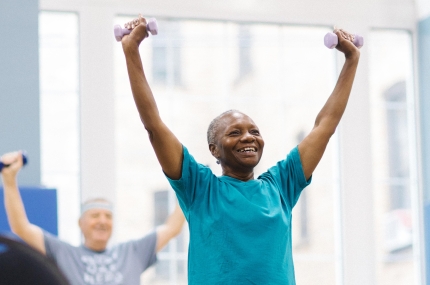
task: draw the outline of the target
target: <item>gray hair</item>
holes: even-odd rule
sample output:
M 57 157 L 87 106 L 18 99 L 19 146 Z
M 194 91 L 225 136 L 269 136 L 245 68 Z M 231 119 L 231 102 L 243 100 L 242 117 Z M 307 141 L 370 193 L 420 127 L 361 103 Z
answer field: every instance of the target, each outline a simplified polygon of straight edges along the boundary
M 209 125 L 207 132 L 207 138 L 208 144 L 214 144 L 217 131 L 220 124 L 220 119 L 225 115 L 229 113 L 233 113 L 236 112 L 241 113 L 240 111 L 233 109 L 226 111 L 221 114 L 212 120 L 210 124 Z

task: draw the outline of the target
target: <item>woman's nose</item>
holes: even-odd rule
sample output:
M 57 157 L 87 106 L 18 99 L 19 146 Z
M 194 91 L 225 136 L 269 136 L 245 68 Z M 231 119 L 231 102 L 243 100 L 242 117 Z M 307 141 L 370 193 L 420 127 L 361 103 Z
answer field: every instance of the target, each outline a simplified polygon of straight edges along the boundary
M 241 139 L 243 141 L 251 141 L 251 142 L 255 140 L 254 134 L 253 136 L 251 133 L 247 132 L 245 133 L 244 134 Z

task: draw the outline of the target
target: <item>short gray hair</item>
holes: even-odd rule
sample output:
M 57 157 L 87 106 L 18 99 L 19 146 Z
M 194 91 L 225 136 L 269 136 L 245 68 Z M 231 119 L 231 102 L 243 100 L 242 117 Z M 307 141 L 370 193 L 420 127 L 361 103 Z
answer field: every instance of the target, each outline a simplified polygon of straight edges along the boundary
M 225 115 L 229 113 L 233 113 L 235 112 L 242 113 L 239 111 L 234 109 L 230 109 L 230 110 L 224 112 L 212 120 L 210 124 L 209 125 L 207 132 L 207 140 L 208 144 L 214 144 L 217 131 L 220 124 L 220 119 Z

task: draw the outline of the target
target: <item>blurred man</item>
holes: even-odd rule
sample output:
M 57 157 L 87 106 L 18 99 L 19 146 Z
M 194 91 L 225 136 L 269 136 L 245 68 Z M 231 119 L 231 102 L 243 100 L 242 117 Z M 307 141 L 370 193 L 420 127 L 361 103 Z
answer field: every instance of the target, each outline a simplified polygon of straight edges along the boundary
M 86 201 L 82 206 L 79 226 L 84 237 L 84 243 L 78 247 L 73 246 L 44 231 L 39 227 L 29 222 L 18 188 L 17 175 L 23 164 L 22 152 L 12 152 L 3 155 L 0 160 L 6 165 L 1 172 L 3 182 L 5 207 L 10 227 L 13 232 L 34 248 L 54 259 L 69 280 L 72 285 L 91 284 L 125 284 L 129 285 L 140 284 L 140 274 L 156 262 L 156 253 L 160 250 L 174 237 L 180 233 L 185 220 L 181 210 L 178 205 L 163 225 L 159 226 L 153 231 L 139 239 L 117 244 L 108 248 L 107 246 L 112 233 L 113 223 L 112 204 L 103 198 Z

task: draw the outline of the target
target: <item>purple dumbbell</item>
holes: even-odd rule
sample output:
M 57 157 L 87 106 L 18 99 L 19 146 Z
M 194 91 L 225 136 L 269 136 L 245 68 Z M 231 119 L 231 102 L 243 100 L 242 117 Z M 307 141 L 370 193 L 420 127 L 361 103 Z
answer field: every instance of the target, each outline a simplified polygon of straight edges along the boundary
M 26 165 L 28 160 L 27 157 L 27 156 L 24 152 L 22 153 L 23 165 Z M 2 171 L 3 167 L 7 167 L 11 165 L 9 164 L 4 164 L 4 163 L 0 161 L 0 172 Z
M 124 35 L 128 35 L 133 30 L 131 30 L 124 28 L 123 28 L 119 25 L 115 25 L 114 28 L 114 32 L 115 38 L 117 41 L 121 41 L 121 40 Z M 158 26 L 157 22 L 155 18 L 151 18 L 147 20 L 146 28 L 147 26 L 147 31 L 153 35 L 157 35 L 158 33 Z
M 324 38 L 324 43 L 327 48 L 332 49 L 336 47 L 338 43 L 338 38 L 336 34 L 334 33 L 327 33 Z M 363 46 L 364 42 L 364 41 L 363 37 L 357 34 L 355 34 L 353 43 L 357 48 L 361 48 Z

